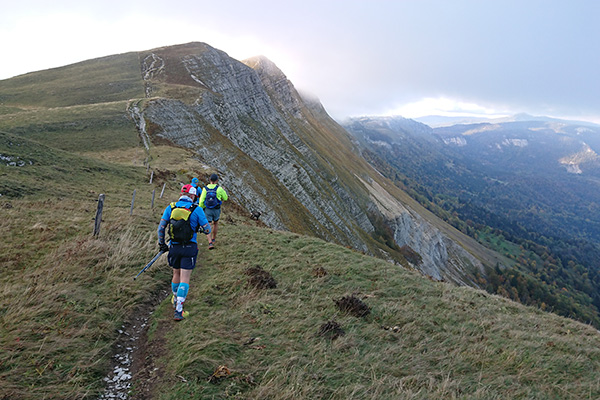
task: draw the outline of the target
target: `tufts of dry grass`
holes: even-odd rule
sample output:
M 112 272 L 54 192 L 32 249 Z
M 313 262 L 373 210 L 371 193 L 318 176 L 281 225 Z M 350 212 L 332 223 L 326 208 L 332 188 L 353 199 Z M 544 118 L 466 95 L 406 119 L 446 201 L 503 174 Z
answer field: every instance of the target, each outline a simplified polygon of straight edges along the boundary
M 154 232 L 146 228 L 144 219 L 129 216 L 126 209 L 113 209 L 106 214 L 100 237 L 94 238 L 91 234 L 92 223 L 88 222 L 93 209 L 84 201 L 72 202 L 12 200 L 10 208 L 3 208 L 0 229 L 15 234 L 7 235 L 0 245 L 1 260 L 0 291 L 0 398 L 31 399 L 45 398 L 66 399 L 94 397 L 102 387 L 117 331 L 130 312 L 162 284 L 166 268 L 161 272 L 159 267 L 135 283 L 132 278 L 156 250 Z

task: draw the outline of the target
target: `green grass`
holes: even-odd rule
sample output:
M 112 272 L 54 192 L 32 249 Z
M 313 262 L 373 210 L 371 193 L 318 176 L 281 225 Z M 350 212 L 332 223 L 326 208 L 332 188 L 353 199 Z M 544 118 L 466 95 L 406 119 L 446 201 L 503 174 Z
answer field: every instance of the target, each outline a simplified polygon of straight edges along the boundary
M 138 305 L 147 302 L 163 285 L 169 271 L 158 269 L 151 271 L 134 282 L 132 278 L 156 252 L 156 227 L 162 210 L 170 200 L 169 195 L 178 191 L 178 181 L 157 178 L 152 185 L 148 183 L 148 173 L 143 165 L 125 166 L 113 163 L 109 151 L 105 152 L 107 161 L 74 154 L 14 134 L 0 133 L 0 151 L 4 161 L 13 160 L 17 165 L 0 164 L 0 228 L 5 234 L 0 242 L 0 384 L 0 398 L 29 399 L 51 398 L 55 399 L 94 398 L 102 391 L 118 329 Z M 99 237 L 92 236 L 99 193 L 105 194 L 103 218 Z M 163 183 L 167 183 L 165 198 L 158 198 Z M 155 208 L 151 210 L 151 194 L 156 189 Z M 136 189 L 136 200 L 131 214 L 132 191 Z M 68 144 L 69 134 L 61 137 L 61 144 Z
M 168 342 L 169 353 L 164 359 L 166 373 L 157 390 L 160 399 L 190 398 L 289 399 L 314 398 L 332 399 L 459 398 L 502 399 L 597 398 L 600 394 L 600 336 L 593 328 L 475 290 L 433 282 L 402 268 L 314 238 L 257 228 L 231 221 L 223 224 L 215 251 L 201 250 L 201 266 L 194 272 L 186 309 L 190 310 L 191 318 L 172 326 Z M 368 317 L 358 318 L 340 312 L 333 301 L 353 293 L 372 309 Z M 278 283 L 275 289 L 260 290 L 249 286 L 245 270 L 257 266 L 269 271 Z M 346 334 L 334 340 L 319 335 L 320 326 L 331 319 L 337 321 Z M 208 378 L 219 365 L 226 365 L 233 373 L 218 383 L 208 383 Z M 166 308 L 153 318 L 169 320 L 172 310 Z M 313 270 L 322 266 L 329 274 L 317 278 Z M 246 345 L 251 338 L 260 338 Z
M 477 236 L 478 241 L 484 244 L 488 247 L 496 251 L 501 254 L 513 259 L 519 256 L 523 252 L 519 245 L 513 243 L 506 240 L 501 236 L 494 233 L 489 230 L 479 232 Z
M 78 105 L 110 102 L 144 97 L 144 91 L 139 62 L 138 53 L 128 53 L 89 60 L 63 67 L 35 72 L 0 81 L 0 102 L 5 106 L 14 106 L 23 108 L 38 107 L 62 107 Z
M 595 398 L 599 397 L 600 337 L 591 327 L 475 290 L 432 281 L 403 268 L 315 238 L 261 228 L 226 205 L 216 249 L 210 252 L 201 241 L 199 266 L 194 272 L 186 308 L 192 316 L 179 324 L 172 321 L 170 304 L 163 303 L 150 319 L 150 347 L 157 347 L 166 336 L 166 351 L 157 363 L 164 372 L 154 391 L 159 399 L 191 398 L 284 399 L 317 398 L 329 399 L 460 398 L 499 399 Z M 165 197 L 155 211 L 141 205 L 130 217 L 128 205 L 107 206 L 100 238 L 90 236 L 93 200 L 82 199 L 68 206 L 58 200 L 23 198 L 10 200 L 11 208 L 3 208 L 0 229 L 11 233 L 0 245 L 2 272 L 0 276 L 0 346 L 0 398 L 97 398 L 108 369 L 116 332 L 130 312 L 160 288 L 167 289 L 170 274 L 163 258 L 135 282 L 131 279 L 155 252 L 155 230 L 162 207 L 171 199 Z M 370 315 L 359 318 L 340 312 L 334 301 L 353 294 L 370 307 Z M 246 269 L 259 266 L 270 273 L 278 283 L 274 290 L 249 287 Z M 322 324 L 336 320 L 346 334 L 334 340 L 318 334 Z M 226 365 L 233 374 L 213 384 L 207 380 L 219 365 Z M 315 276 L 316 268 L 326 269 L 327 276 Z M 161 324 L 165 330 L 160 336 L 156 331 Z
M 0 132 L 0 154 L 3 158 L 0 164 L 0 196 L 11 198 L 38 194 L 57 198 L 66 197 L 81 197 L 97 200 L 99 194 L 115 188 L 119 197 L 130 196 L 134 189 L 128 187 L 131 182 L 146 180 L 147 173 L 145 168 L 119 165 L 77 155 L 12 134 Z M 66 134 L 57 140 L 68 146 L 66 139 L 70 136 Z M 131 201 L 125 197 L 122 201 Z
M 119 101 L 117 102 L 57 108 L 28 110 L 6 115 L 0 115 L 0 131 L 9 132 L 23 138 L 28 138 L 40 143 L 74 153 L 85 153 L 135 148 L 140 141 L 137 131 L 127 112 L 128 101 Z
M 143 228 L 149 220 L 129 215 L 126 208 L 107 207 L 100 237 L 95 238 L 91 236 L 95 203 L 91 200 L 71 198 L 64 202 L 49 199 L 39 200 L 18 199 L 10 201 L 11 208 L 3 207 L 0 228 L 8 233 L 0 245 L 2 272 L 0 276 L 0 345 L 3 350 L 0 356 L 0 398 L 87 398 L 102 389 L 102 378 L 106 373 L 117 329 L 135 306 L 146 299 L 159 286 L 159 281 L 149 275 L 141 282 L 133 282 L 132 277 L 155 252 L 155 239 L 150 231 Z

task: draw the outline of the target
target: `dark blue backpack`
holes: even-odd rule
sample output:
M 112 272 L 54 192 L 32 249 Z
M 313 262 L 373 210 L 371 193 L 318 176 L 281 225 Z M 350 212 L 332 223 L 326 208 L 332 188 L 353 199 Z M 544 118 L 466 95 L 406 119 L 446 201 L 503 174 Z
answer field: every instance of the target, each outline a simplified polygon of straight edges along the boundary
M 222 202 L 217 198 L 217 190 L 219 186 L 217 184 L 213 189 L 209 189 L 207 186 L 205 187 L 206 191 L 206 196 L 204 202 L 205 207 L 210 209 L 219 208 Z

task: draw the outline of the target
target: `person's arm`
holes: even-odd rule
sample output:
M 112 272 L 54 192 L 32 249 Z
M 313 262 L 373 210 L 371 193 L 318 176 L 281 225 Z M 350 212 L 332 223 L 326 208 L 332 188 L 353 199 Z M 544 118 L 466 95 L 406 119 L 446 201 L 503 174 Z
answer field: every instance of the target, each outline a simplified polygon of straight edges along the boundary
M 164 211 L 159 224 L 157 232 L 159 246 L 164 245 L 165 243 L 165 231 L 167 226 L 169 222 L 169 218 L 171 213 L 171 206 L 169 205 Z
M 195 231 L 197 232 L 201 231 L 205 234 L 209 234 L 211 231 L 210 224 L 207 219 L 202 208 L 198 207 L 194 210 L 193 216 L 194 214 L 196 217 L 196 221 L 197 225 Z
M 228 200 L 228 196 L 225 190 L 220 186 L 219 186 L 217 190 L 217 198 L 221 201 L 226 201 Z
M 206 190 L 203 186 L 202 190 L 198 203 L 200 207 L 205 208 L 204 202 L 206 197 Z

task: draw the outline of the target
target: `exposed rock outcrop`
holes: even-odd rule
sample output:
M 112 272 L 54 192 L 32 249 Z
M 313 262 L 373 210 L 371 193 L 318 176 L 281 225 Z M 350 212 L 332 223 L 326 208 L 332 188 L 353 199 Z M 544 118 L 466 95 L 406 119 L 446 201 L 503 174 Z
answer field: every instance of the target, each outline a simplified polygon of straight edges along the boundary
M 415 212 L 404 207 L 377 183 L 382 177 L 360 157 L 349 135 L 327 115 L 318 102 L 313 99 L 305 102 L 285 75 L 271 62 L 263 57 L 252 58 L 243 63 L 233 59 L 223 52 L 200 43 L 156 49 L 140 56 L 144 61 L 141 68 L 147 91 L 155 96 L 146 101 L 143 118 L 154 127 L 153 134 L 194 150 L 201 160 L 220 172 L 229 191 L 235 195 L 237 201 L 248 208 L 262 210 L 261 221 L 274 228 L 309 233 L 372 254 L 381 255 L 380 244 L 371 237 L 374 227 L 367 214 L 377 209 L 393 225 L 394 237 L 399 246 L 407 244 L 421 255 L 423 261 L 419 267 L 423 272 L 437 279 L 445 279 L 462 284 L 470 282 L 469 271 L 482 269 L 481 263 Z M 385 198 L 394 205 L 394 211 L 389 213 L 381 200 Z M 167 86 L 170 94 L 164 95 Z M 172 93 L 182 93 L 179 98 Z

